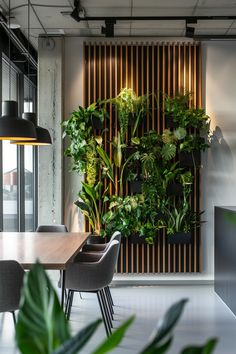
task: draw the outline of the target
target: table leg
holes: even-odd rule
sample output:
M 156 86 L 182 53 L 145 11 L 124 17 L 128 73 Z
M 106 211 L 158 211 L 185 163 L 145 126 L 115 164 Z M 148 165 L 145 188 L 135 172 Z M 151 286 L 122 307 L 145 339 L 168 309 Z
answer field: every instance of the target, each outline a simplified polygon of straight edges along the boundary
M 65 288 L 65 280 L 66 272 L 64 268 L 61 272 L 61 305 L 64 310 L 64 304 Z

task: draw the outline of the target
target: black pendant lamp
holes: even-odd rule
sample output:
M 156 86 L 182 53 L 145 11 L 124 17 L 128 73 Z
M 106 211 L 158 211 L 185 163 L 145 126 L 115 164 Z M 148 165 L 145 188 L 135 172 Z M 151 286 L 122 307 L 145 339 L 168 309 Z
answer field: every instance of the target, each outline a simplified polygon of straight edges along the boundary
M 26 141 L 31 141 L 36 140 L 36 131 L 35 127 L 32 122 L 23 119 L 18 117 L 18 105 L 16 101 L 9 101 L 11 100 L 2 102 L 2 116 L 0 119 L 0 140 L 16 140 L 16 141 L 24 139 Z
M 52 143 L 49 131 L 37 125 L 37 118 L 35 113 L 27 112 L 28 113 L 23 113 L 23 119 L 24 121 L 33 123 L 34 126 L 36 130 L 36 136 L 37 136 L 36 140 L 32 141 L 23 140 L 17 141 L 12 141 L 11 144 L 24 145 L 43 146 L 47 145 L 51 145 Z
M 49 131 L 48 130 L 37 125 L 37 118 L 36 113 L 30 112 L 24 112 L 22 116 L 24 121 L 28 122 L 34 126 L 36 130 L 36 140 L 30 141 L 26 139 L 21 139 L 18 141 L 12 141 L 11 144 L 24 145 L 38 146 L 51 145 L 52 143 Z M 29 58 L 30 52 L 29 44 L 30 36 L 30 0 L 28 0 L 28 54 L 27 52 L 28 58 L 28 100 L 30 103 L 30 84 L 29 86 L 30 70 Z
M 0 140 L 21 140 L 23 139 L 28 141 L 36 139 L 36 131 L 34 126 L 32 122 L 28 121 L 24 121 L 22 118 L 18 117 L 18 105 L 16 101 L 10 100 L 2 102 L 2 115 L 0 119 Z M 9 97 L 11 97 L 11 59 L 10 55 L 11 39 L 10 20 L 11 16 L 10 12 L 11 6 L 10 0 L 9 1 L 9 27 L 8 31 L 9 41 L 9 59 L 10 63 L 9 70 Z

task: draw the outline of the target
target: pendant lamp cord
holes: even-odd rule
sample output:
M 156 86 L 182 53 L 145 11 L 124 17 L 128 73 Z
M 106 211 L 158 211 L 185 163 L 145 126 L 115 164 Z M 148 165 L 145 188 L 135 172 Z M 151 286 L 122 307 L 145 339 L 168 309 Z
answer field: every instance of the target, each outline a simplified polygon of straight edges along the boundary
M 29 43 L 30 39 L 30 7 L 31 3 L 30 5 L 30 0 L 28 0 L 28 34 L 27 32 L 28 40 L 28 51 L 27 55 L 28 63 L 27 61 L 28 69 L 28 74 L 27 72 L 28 76 L 28 110 L 30 113 L 30 65 L 29 61 L 30 51 L 30 47 Z
M 9 19 L 8 24 L 9 38 L 8 36 L 9 42 L 9 46 L 8 50 L 9 50 L 8 54 L 9 60 L 9 100 L 11 100 L 11 0 L 9 0 Z

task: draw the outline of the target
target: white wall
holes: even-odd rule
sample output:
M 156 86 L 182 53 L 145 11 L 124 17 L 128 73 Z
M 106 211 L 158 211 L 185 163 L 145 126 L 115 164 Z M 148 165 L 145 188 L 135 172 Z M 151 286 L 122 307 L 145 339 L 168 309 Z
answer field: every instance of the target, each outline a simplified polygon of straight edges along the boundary
M 202 209 L 206 210 L 204 218 L 208 221 L 202 229 L 203 257 L 203 261 L 204 273 L 209 275 L 212 279 L 214 275 L 214 205 L 236 205 L 236 190 L 235 186 L 236 176 L 236 42 L 232 41 L 218 42 L 212 41 L 203 43 L 203 94 L 207 114 L 211 117 L 212 123 L 211 128 L 214 133 L 210 149 L 203 155 L 202 186 Z
M 77 38 L 71 37 L 73 38 L 66 38 L 65 43 L 65 74 L 64 78 L 65 82 L 64 99 L 64 118 L 67 119 L 72 111 L 80 105 L 83 106 L 83 43 L 84 39 Z M 68 172 L 71 168 L 71 162 L 69 158 L 65 157 L 64 160 L 64 221 L 65 223 L 71 231 L 83 231 L 84 225 L 82 215 L 78 213 L 78 209 L 74 204 L 78 192 L 81 188 L 81 176 L 74 172 Z

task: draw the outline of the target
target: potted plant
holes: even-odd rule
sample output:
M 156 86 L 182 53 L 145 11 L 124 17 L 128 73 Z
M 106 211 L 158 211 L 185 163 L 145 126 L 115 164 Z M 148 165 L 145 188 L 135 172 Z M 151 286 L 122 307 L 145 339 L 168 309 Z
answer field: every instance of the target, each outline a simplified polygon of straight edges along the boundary
M 168 243 L 173 244 L 183 244 L 190 243 L 191 239 L 192 231 L 200 226 L 202 222 L 200 219 L 202 213 L 193 212 L 190 208 L 189 204 L 185 201 L 182 205 L 180 204 L 176 207 L 170 208 L 165 210 L 165 220 L 166 232 Z
M 102 222 L 102 218 L 105 209 L 105 205 L 109 199 L 107 195 L 108 188 L 102 193 L 102 184 L 100 180 L 95 186 L 91 186 L 83 181 L 82 184 L 82 189 L 79 193 L 79 199 L 75 203 L 79 208 L 85 217 L 88 221 L 91 227 L 93 233 L 89 240 L 90 243 L 103 243 L 106 241 L 101 237 Z M 100 214 L 99 207 L 99 203 L 102 203 L 102 209 Z

